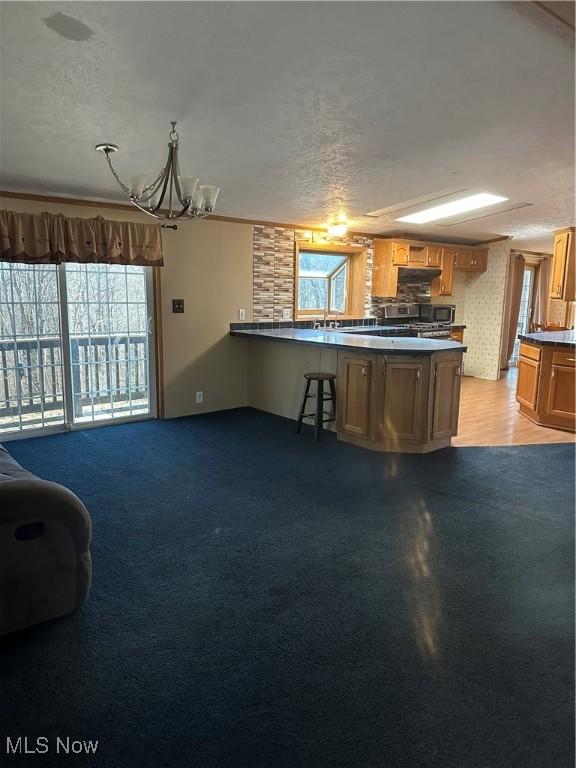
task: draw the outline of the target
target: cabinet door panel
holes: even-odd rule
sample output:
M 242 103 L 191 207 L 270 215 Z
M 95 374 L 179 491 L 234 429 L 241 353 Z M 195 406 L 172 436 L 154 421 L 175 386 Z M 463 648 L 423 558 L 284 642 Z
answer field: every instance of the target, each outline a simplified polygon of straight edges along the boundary
M 552 365 L 552 369 L 547 406 L 547 414 L 551 416 L 564 417 L 573 417 L 575 413 L 576 401 L 576 368 L 567 366 Z
M 440 267 L 441 265 L 442 248 L 439 246 L 428 246 L 426 250 L 426 262 L 428 266 L 433 267 Z
M 431 283 L 431 297 L 437 296 L 452 295 L 454 262 L 455 249 L 450 249 L 442 248 L 441 261 L 441 268 L 442 272 L 440 277 L 434 279 Z
M 453 436 L 457 434 L 460 394 L 460 379 L 461 365 L 460 361 L 449 360 L 436 363 L 434 369 L 434 392 L 432 430 L 432 439 L 439 439 Z
M 392 263 L 397 266 L 407 265 L 409 261 L 409 246 L 403 244 L 395 243 L 393 247 Z
M 472 269 L 479 271 L 485 271 L 487 268 L 487 251 L 474 251 L 473 258 L 473 264 Z
M 338 408 L 339 412 L 338 429 L 359 436 L 369 437 L 371 433 L 371 404 L 374 369 L 373 361 L 369 358 L 351 357 L 343 357 L 339 364 L 338 389 Z
M 421 247 L 413 246 L 409 248 L 408 260 L 408 264 L 415 267 L 426 266 L 427 262 L 427 248 L 423 246 Z
M 569 237 L 569 232 L 563 232 L 555 235 L 552 267 L 552 271 L 550 287 L 550 294 L 551 298 L 562 298 L 564 289 L 564 279 L 567 254 Z
M 536 409 L 540 368 L 540 363 L 534 360 L 520 356 L 518 363 L 518 370 L 517 389 L 516 400 L 532 409 Z
M 385 440 L 396 440 L 400 442 L 421 442 L 423 430 L 423 383 L 424 365 L 423 361 L 405 362 L 388 361 L 385 368 L 385 388 L 382 424 L 383 436 Z
M 458 249 L 454 249 L 454 267 L 457 269 L 462 269 L 466 270 L 471 268 L 471 251 L 464 249 L 460 248 Z

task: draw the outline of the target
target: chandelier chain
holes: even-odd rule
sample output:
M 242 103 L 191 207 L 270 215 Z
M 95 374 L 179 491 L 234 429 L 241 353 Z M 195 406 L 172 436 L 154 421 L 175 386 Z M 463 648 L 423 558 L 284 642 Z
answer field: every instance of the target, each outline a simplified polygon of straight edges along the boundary
M 126 194 L 130 195 L 130 190 L 120 179 L 118 174 L 114 168 L 110 159 L 110 152 L 105 152 L 106 159 L 111 171 L 117 182 L 122 189 Z

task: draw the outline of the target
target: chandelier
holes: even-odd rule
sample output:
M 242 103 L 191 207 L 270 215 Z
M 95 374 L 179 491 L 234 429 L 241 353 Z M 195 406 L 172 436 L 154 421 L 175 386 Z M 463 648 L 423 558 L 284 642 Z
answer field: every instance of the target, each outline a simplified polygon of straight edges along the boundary
M 169 136 L 168 157 L 165 165 L 155 179 L 149 185 L 147 175 L 136 175 L 131 177 L 129 186 L 123 183 L 113 165 L 110 156 L 118 150 L 118 146 L 111 143 L 102 143 L 95 146 L 95 150 L 104 153 L 109 167 L 114 177 L 133 205 L 145 213 L 157 219 L 170 220 L 186 217 L 194 219 L 204 218 L 213 212 L 220 189 L 214 186 L 199 184 L 199 178 L 181 175 L 178 161 L 179 136 L 175 129 L 177 121 L 171 121 L 172 129 Z

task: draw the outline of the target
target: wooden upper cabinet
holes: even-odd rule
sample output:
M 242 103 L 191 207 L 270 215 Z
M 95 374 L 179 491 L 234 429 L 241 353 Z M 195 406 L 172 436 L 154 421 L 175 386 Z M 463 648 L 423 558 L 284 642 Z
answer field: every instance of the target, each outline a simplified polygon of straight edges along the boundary
M 396 243 L 392 243 L 392 264 L 395 266 L 407 266 L 409 262 L 409 256 L 410 248 L 408 244 Z
M 567 301 L 574 301 L 576 298 L 576 261 L 575 250 L 574 229 L 569 229 L 555 233 L 551 280 L 550 285 L 550 297 Z
M 440 264 L 442 272 L 440 276 L 432 280 L 430 289 L 431 297 L 452 295 L 453 285 L 454 259 L 454 249 L 441 248 L 441 260 Z
M 424 243 L 411 242 L 413 243 L 392 243 L 392 264 L 395 266 L 416 267 L 436 267 L 440 266 L 442 247 L 431 245 Z
M 398 361 L 391 359 L 386 360 L 384 375 L 385 379 L 383 408 L 381 416 L 381 427 L 384 438 L 396 440 L 400 443 L 411 442 L 417 443 L 423 441 L 424 427 L 425 400 L 428 392 L 424 379 L 425 361 L 414 358 L 409 361 Z
M 430 267 L 441 267 L 442 251 L 442 247 L 430 245 L 426 247 L 426 265 Z
M 371 425 L 372 421 L 371 410 L 374 369 L 375 360 L 369 357 L 364 357 L 339 355 L 338 370 L 338 397 L 337 401 L 339 430 L 358 436 L 369 438 L 371 434 Z
M 454 249 L 454 267 L 457 269 L 469 271 L 485 271 L 487 268 L 487 251 L 483 250 L 471 249 L 459 247 L 459 248 Z
M 461 360 L 440 360 L 434 364 L 433 372 L 434 378 L 433 410 L 432 423 L 432 439 L 451 437 L 457 434 L 460 397 Z
M 427 266 L 427 246 L 417 246 L 411 245 L 409 249 L 408 260 L 408 266 L 417 267 L 415 268 Z
M 393 243 L 382 240 L 375 239 L 374 244 L 374 249 L 372 275 L 372 286 L 371 291 L 373 297 L 386 298 L 396 297 L 397 293 L 398 275 L 398 268 L 392 264 Z

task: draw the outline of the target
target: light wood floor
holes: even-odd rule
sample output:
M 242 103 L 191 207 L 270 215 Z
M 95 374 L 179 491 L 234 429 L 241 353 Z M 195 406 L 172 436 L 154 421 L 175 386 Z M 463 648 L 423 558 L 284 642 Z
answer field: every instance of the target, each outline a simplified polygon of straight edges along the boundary
M 452 439 L 452 446 L 463 446 L 518 445 L 526 444 L 557 443 L 575 442 L 576 438 L 574 434 L 536 425 L 520 413 L 515 398 L 517 370 L 512 368 L 498 381 L 491 381 L 463 376 L 458 436 Z

